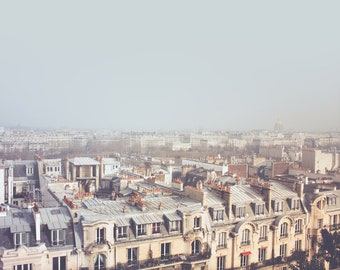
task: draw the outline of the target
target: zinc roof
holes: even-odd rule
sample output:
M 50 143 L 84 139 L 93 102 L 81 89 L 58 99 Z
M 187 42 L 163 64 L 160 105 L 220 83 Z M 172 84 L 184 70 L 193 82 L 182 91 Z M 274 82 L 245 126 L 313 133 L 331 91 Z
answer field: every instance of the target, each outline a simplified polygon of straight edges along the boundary
M 96 160 L 88 157 L 77 157 L 69 159 L 70 162 L 77 166 L 78 165 L 97 165 L 101 164 Z
M 163 222 L 163 218 L 155 214 L 149 213 L 151 214 L 144 214 L 132 217 L 133 221 L 138 225 L 143 224 L 160 223 Z

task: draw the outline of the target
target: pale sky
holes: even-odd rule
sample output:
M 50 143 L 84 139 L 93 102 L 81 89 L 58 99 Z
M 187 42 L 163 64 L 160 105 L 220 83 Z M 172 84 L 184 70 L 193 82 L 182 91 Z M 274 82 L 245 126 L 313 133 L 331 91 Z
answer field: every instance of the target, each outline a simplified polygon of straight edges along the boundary
M 340 131 L 340 1 L 85 1 L 0 1 L 0 126 L 24 126 L 46 128 L 102 128 L 119 130 L 224 130 L 273 129 L 276 120 L 280 118 L 286 130 L 307 131 Z

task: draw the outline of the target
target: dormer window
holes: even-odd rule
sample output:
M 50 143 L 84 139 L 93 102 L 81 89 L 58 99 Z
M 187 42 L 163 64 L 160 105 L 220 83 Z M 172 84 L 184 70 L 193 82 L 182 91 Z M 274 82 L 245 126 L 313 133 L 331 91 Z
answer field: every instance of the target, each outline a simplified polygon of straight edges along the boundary
M 173 221 L 169 221 L 169 228 L 170 232 L 176 232 L 180 230 L 180 220 L 175 220 Z
M 18 233 L 14 233 L 14 245 L 16 248 L 22 245 L 29 246 L 29 233 L 27 232 L 16 232 Z
M 26 166 L 26 172 L 27 176 L 32 176 L 34 173 L 33 167 L 32 166 L 28 166 L 27 168 Z
M 212 209 L 212 217 L 213 221 L 223 221 L 224 219 L 224 209 Z
M 66 240 L 65 234 L 65 230 L 61 229 L 56 229 L 58 230 L 51 230 L 51 242 L 52 246 L 57 246 L 64 245 L 65 243 L 65 238 Z
M 138 224 L 137 227 L 137 236 L 139 236 L 146 235 L 147 231 L 146 228 L 147 230 L 146 224 Z
M 244 206 L 237 205 L 233 205 L 234 210 L 234 214 L 236 218 L 244 218 L 246 215 L 246 207 Z
M 300 208 L 300 199 L 296 198 L 292 198 L 291 200 L 290 198 L 290 206 L 291 210 L 299 210 Z
M 331 195 L 327 196 L 327 202 L 328 206 L 335 206 L 336 204 L 336 196 L 334 195 Z
M 116 230 L 117 234 L 117 238 L 119 239 L 123 238 L 127 238 L 127 228 L 129 227 L 125 226 L 120 226 L 119 228 L 118 226 Z
M 152 223 L 152 232 L 153 234 L 160 233 L 160 227 L 161 223 Z
M 265 206 L 263 202 L 255 202 L 257 203 L 253 203 L 253 206 L 255 215 L 264 215 L 264 210 Z
M 274 212 L 277 213 L 282 213 L 283 211 L 283 201 L 274 201 Z

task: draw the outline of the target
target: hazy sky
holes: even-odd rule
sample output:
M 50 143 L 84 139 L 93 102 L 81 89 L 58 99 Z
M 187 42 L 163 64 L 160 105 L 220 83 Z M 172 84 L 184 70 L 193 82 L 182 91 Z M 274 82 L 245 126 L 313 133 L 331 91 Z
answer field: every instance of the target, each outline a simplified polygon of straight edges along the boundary
M 120 130 L 166 130 L 201 129 L 205 130 L 272 129 L 276 120 L 280 119 L 286 129 L 293 130 L 321 131 L 340 130 L 340 1 L 114 1 L 0 1 L 0 125 L 57 128 L 106 128 Z

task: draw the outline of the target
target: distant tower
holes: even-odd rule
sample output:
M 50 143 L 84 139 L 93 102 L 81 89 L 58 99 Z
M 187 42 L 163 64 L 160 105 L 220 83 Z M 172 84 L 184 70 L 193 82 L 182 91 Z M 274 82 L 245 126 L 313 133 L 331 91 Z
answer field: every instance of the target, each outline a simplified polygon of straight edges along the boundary
M 283 131 L 283 127 L 282 122 L 280 119 L 277 119 L 276 123 L 275 121 L 274 130 L 276 132 L 281 132 Z

